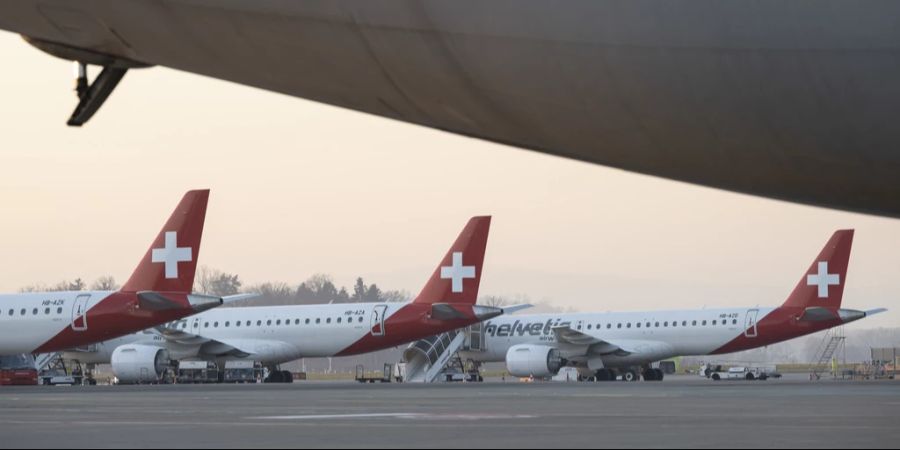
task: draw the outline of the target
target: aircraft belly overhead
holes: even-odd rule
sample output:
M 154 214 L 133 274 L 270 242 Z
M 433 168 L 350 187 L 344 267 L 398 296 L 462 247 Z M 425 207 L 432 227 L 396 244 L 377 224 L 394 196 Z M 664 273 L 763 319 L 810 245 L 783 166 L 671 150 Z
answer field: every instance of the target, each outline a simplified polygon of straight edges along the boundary
M 301 2 L 255 0 L 142 2 L 111 0 L 86 2 L 9 0 L 0 4 L 0 28 L 23 34 L 40 48 L 50 42 L 111 56 L 132 68 L 135 62 L 162 65 L 391 118 L 604 165 L 736 191 L 844 209 L 900 217 L 900 127 L 895 126 L 900 113 L 900 32 L 893 19 L 900 16 L 900 3 L 863 0 L 764 0 L 746 3 L 714 0 L 587 0 L 561 3 L 555 0 L 455 1 L 326 0 Z

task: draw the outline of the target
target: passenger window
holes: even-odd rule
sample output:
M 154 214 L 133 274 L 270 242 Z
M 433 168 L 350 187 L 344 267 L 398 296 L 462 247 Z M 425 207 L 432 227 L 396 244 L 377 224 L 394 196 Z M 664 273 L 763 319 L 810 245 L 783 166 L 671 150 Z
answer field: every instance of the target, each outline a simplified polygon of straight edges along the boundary
M 613 324 L 607 324 L 607 329 L 611 329 L 612 325 Z
M 331 318 L 327 318 L 326 321 L 327 324 L 330 324 L 332 320 Z
M 207 322 L 204 323 L 204 328 L 209 328 L 209 323 Z
M 713 320 L 712 323 L 713 326 L 716 326 L 717 324 L 717 320 Z
M 9 316 L 12 316 L 10 317 L 14 316 L 14 311 L 15 310 L 11 309 L 9 311 Z
M 627 323 L 627 327 L 629 330 L 632 326 L 632 325 L 631 323 Z
M 61 307 L 60 306 L 57 310 L 57 314 L 62 314 L 63 312 L 63 308 Z
M 660 324 L 659 322 L 655 322 L 655 328 L 659 328 Z
M 236 327 L 241 327 L 241 323 L 243 322 L 237 321 L 236 323 Z
M 587 328 L 588 330 L 592 330 L 592 325 L 590 324 L 588 324 Z
M 664 327 L 668 327 L 669 325 L 670 324 L 666 321 L 665 323 L 664 321 Z
M 641 323 L 637 323 L 636 326 L 637 328 L 641 328 Z
M 338 324 L 342 323 L 342 318 L 338 317 L 340 318 L 337 318 L 337 322 Z
M 281 325 L 281 321 L 280 319 L 276 321 L 276 325 L 280 326 Z
M 21 308 L 20 315 L 22 316 L 26 316 L 27 314 L 27 310 L 23 308 L 22 310 Z
M 230 321 L 226 321 L 225 323 L 225 327 L 228 328 L 230 327 Z
M 317 318 L 315 323 L 317 324 L 321 324 L 321 318 Z
M 260 320 L 257 321 L 257 325 L 258 327 L 262 326 L 262 321 Z
M 307 325 L 310 324 L 310 320 L 308 317 L 305 321 L 305 325 L 306 323 Z
M 705 320 L 702 321 L 702 326 L 706 326 L 707 325 L 707 321 Z
M 299 325 L 300 323 L 300 319 L 296 319 L 295 321 L 295 325 Z
M 51 310 L 49 307 L 45 309 L 45 315 L 49 315 L 51 314 Z
M 361 323 L 363 322 L 363 317 L 359 317 L 358 322 Z
M 218 328 L 219 324 L 218 322 L 214 322 L 214 328 Z
M 38 315 L 39 310 L 37 309 L 39 308 L 34 308 L 33 311 L 33 315 Z
M 687 321 L 683 321 L 682 324 L 683 327 L 686 327 L 687 325 Z
M 272 320 L 267 320 L 267 326 L 271 326 L 272 324 Z
M 733 325 L 737 325 L 737 320 L 735 320 L 737 319 L 733 320 Z

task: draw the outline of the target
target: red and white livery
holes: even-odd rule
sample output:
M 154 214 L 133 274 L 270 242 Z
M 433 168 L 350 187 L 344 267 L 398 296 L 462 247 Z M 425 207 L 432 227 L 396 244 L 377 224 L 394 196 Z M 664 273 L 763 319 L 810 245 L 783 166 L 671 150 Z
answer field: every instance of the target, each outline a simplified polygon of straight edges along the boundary
M 237 359 L 259 361 L 272 368 L 272 381 L 290 381 L 290 374 L 274 370 L 278 364 L 308 357 L 344 356 L 365 353 L 393 347 L 474 324 L 502 314 L 502 309 L 476 305 L 490 225 L 491 217 L 476 217 L 471 219 L 439 264 L 419 295 L 411 303 L 361 303 L 295 306 L 222 308 L 171 323 L 166 326 L 102 343 L 89 351 L 69 351 L 64 357 L 88 364 L 111 363 L 116 374 L 124 382 L 148 381 L 141 379 L 130 379 L 128 374 L 155 373 L 161 349 L 170 360 L 200 359 L 220 362 Z
M 191 294 L 204 225 L 209 195 L 208 189 L 187 193 L 152 244 L 131 277 L 118 292 L 93 291 L 30 293 L 0 296 L 0 355 L 53 352 L 100 342 L 183 318 L 222 305 L 223 299 Z
M 615 379 L 636 380 L 642 375 L 647 381 L 661 381 L 664 375 L 660 370 L 651 368 L 652 363 L 672 357 L 723 354 L 766 346 L 849 323 L 885 310 L 858 311 L 841 308 L 854 232 L 850 230 L 837 231 L 803 276 L 784 304 L 776 308 L 744 308 L 660 311 L 624 313 L 588 313 L 549 315 L 523 315 L 507 316 L 486 322 L 481 342 L 474 343 L 473 347 L 481 350 L 464 353 L 463 358 L 484 362 L 506 362 L 510 374 L 522 377 L 546 377 L 554 375 L 564 366 L 576 366 L 583 375 L 605 381 Z

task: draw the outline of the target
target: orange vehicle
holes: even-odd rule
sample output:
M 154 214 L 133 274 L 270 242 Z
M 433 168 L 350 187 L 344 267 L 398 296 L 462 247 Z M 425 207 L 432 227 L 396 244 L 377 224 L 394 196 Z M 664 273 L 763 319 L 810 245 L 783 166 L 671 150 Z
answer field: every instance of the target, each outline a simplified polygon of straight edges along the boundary
M 22 355 L 0 356 L 0 386 L 23 385 L 38 385 L 38 371 L 36 370 L 33 357 L 27 354 L 20 354 Z

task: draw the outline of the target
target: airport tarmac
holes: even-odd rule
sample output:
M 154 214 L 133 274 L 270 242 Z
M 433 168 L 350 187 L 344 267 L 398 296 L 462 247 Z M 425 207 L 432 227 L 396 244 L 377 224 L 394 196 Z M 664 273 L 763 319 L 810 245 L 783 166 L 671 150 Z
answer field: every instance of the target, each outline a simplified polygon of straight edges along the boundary
M 892 381 L 844 382 L 810 382 L 793 378 L 763 382 L 715 382 L 679 376 L 661 383 L 500 383 L 415 385 L 301 382 L 290 385 L 249 385 L 46 387 L 0 388 L 0 447 L 112 448 L 117 447 L 193 448 L 198 447 L 452 447 L 462 448 L 655 447 L 738 447 L 893 448 L 900 446 L 900 383 Z

